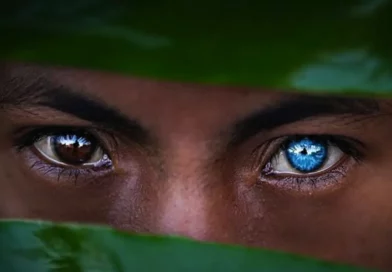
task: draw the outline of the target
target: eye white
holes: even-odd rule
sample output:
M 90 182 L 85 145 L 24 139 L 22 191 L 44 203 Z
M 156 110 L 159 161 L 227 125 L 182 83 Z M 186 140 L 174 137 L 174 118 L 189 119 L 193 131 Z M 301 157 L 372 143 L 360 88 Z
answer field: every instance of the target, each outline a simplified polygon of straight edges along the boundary
M 281 149 L 278 152 L 275 156 L 271 161 L 271 166 L 273 173 L 280 174 L 290 174 L 301 175 L 318 173 L 326 170 L 334 166 L 344 155 L 342 150 L 336 146 L 329 144 L 327 148 L 328 148 L 328 154 L 321 168 L 313 172 L 305 173 L 299 171 L 292 166 L 291 165 L 286 155 L 285 150 Z

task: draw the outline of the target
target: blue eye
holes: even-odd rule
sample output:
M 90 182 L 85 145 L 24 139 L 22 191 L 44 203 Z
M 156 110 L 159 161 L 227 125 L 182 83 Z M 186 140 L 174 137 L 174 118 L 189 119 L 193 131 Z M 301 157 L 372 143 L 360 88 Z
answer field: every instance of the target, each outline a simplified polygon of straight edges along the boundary
M 337 145 L 326 139 L 326 137 L 318 136 L 296 136 L 288 139 L 270 161 L 270 166 L 272 173 L 279 174 L 279 173 L 300 175 L 301 174 L 307 174 L 314 173 L 326 170 L 337 164 L 344 156 L 344 152 Z
M 268 183 L 285 189 L 311 192 L 318 189 L 331 188 L 340 182 L 345 176 L 347 170 L 346 166 L 350 165 L 356 161 L 362 159 L 364 155 L 360 150 L 359 144 L 354 140 L 343 136 L 325 135 L 291 135 L 281 139 L 278 147 L 262 170 L 259 177 L 260 181 Z
M 328 143 L 322 142 L 305 137 L 298 139 L 289 141 L 283 149 L 286 157 L 291 167 L 301 172 L 306 173 L 313 172 L 319 170 L 324 164 L 327 158 L 328 154 Z

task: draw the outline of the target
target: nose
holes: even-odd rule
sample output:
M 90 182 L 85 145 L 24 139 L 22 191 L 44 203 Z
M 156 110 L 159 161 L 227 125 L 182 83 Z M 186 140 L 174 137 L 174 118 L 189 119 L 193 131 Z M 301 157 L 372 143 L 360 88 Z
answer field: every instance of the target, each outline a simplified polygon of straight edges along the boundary
M 220 208 L 225 206 L 223 198 L 225 187 L 221 186 L 218 178 L 207 168 L 214 168 L 206 166 L 207 159 L 201 159 L 206 152 L 199 148 L 194 150 L 188 146 L 179 150 L 176 155 L 170 156 L 173 158 L 170 162 L 169 172 L 161 192 L 159 193 L 158 210 L 155 223 L 161 233 L 165 234 L 185 236 L 199 240 L 218 241 L 223 233 L 227 233 L 228 229 L 223 228 L 228 214 Z
M 208 230 L 209 226 L 209 207 L 207 198 L 203 188 L 201 188 L 200 183 L 191 178 L 185 178 L 177 177 L 170 180 L 170 186 L 166 192 L 162 197 L 161 207 L 157 224 L 160 228 L 160 232 L 167 234 L 171 234 L 190 237 L 199 240 L 209 240 L 209 234 Z

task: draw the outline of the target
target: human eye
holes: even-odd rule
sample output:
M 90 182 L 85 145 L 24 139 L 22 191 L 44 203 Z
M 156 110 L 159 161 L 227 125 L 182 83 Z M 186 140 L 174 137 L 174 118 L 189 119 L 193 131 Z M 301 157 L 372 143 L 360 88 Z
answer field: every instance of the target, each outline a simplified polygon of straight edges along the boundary
M 104 134 L 91 129 L 74 127 L 45 127 L 43 128 L 36 128 L 19 131 L 16 135 L 14 145 L 18 154 L 22 155 L 22 157 L 29 165 L 31 170 L 35 171 L 39 175 L 47 176 L 52 180 L 54 177 L 58 181 L 70 182 L 72 181 L 76 183 L 80 178 L 87 180 L 101 176 L 112 171 L 113 167 L 112 159 L 109 154 L 107 145 L 100 134 Z
M 353 139 L 342 136 L 316 135 L 296 135 L 285 137 L 282 139 L 277 139 L 278 143 L 272 155 L 262 170 L 260 176 L 261 181 L 276 185 L 285 189 L 292 189 L 302 191 L 311 191 L 317 189 L 327 189 L 339 184 L 346 175 L 350 167 L 361 160 L 363 156 L 361 143 Z

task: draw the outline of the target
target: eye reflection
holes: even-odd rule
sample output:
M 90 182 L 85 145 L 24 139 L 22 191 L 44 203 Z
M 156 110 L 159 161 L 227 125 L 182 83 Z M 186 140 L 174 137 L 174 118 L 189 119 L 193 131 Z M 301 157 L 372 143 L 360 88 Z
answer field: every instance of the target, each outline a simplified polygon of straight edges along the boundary
M 64 135 L 52 136 L 48 139 L 58 158 L 67 163 L 75 165 L 82 164 L 88 162 L 93 154 L 97 150 L 97 145 L 94 139 L 87 139 L 86 137 L 80 136 L 73 134 L 68 134 Z

